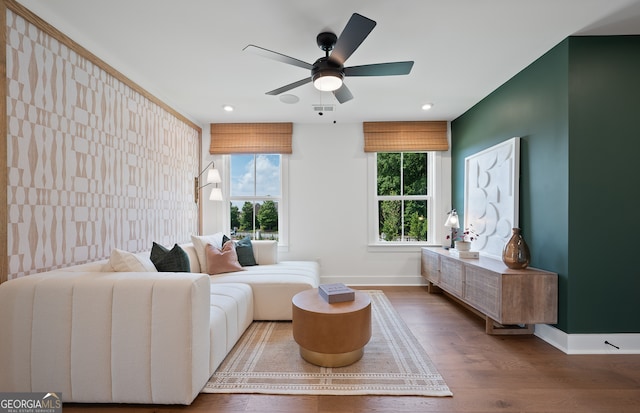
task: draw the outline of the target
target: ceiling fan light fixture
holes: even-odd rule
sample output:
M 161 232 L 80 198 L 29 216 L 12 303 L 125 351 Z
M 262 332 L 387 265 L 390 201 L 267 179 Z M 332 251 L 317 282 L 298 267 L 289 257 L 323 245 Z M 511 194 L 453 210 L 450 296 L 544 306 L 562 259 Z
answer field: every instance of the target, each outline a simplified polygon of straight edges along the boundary
M 325 54 L 312 64 L 295 58 L 254 45 L 249 45 L 242 50 L 249 50 L 268 58 L 291 65 L 311 70 L 311 76 L 265 93 L 271 96 L 277 95 L 307 84 L 312 81 L 315 88 L 321 91 L 330 91 L 341 105 L 354 98 L 348 87 L 343 82 L 344 76 L 387 76 L 406 75 L 410 73 L 414 63 L 413 61 L 391 62 L 345 67 L 345 62 L 360 46 L 376 25 L 375 21 L 354 12 L 340 35 L 330 32 L 321 32 L 316 38 L 316 43 Z
M 342 76 L 338 73 L 328 73 L 326 74 L 322 73 L 318 73 L 314 76 L 313 83 L 315 88 L 321 91 L 326 91 L 330 92 L 338 89 L 342 86 L 343 82 Z

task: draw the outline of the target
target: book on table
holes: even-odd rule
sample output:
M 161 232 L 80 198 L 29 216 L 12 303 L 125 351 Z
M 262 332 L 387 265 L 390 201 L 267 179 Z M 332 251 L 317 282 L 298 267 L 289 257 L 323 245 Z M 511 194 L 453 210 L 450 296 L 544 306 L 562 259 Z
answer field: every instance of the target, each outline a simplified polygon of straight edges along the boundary
M 461 251 L 454 249 L 450 249 L 452 250 L 449 250 L 451 256 L 452 256 L 463 259 L 475 259 L 479 258 L 479 252 L 477 251 Z
M 331 284 L 323 284 L 319 285 L 318 289 L 319 295 L 329 303 L 335 303 L 353 301 L 355 298 L 355 291 L 342 283 L 333 283 Z

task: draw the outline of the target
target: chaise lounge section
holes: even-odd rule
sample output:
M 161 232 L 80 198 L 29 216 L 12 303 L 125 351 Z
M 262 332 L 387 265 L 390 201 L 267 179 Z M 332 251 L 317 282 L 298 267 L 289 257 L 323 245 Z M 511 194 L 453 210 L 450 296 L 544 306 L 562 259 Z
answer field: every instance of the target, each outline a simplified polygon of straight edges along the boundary
M 0 388 L 7 392 L 61 392 L 64 402 L 115 403 L 190 404 L 253 320 L 291 320 L 291 298 L 298 292 L 319 286 L 319 265 L 312 261 L 278 261 L 276 241 L 252 241 L 257 264 L 239 271 L 213 275 L 203 274 L 194 244 L 182 244 L 191 264 L 191 273 L 155 272 L 117 272 L 108 267 L 108 260 L 85 264 L 14 279 L 0 285 Z M 135 254 L 141 258 L 150 254 Z

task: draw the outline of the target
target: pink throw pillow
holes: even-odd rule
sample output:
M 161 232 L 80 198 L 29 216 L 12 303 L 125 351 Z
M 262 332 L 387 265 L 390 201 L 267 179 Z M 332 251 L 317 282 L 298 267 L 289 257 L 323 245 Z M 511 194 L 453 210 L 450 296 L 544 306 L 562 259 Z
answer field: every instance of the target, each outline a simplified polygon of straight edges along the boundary
M 205 249 L 207 268 L 207 273 L 211 275 L 244 270 L 244 268 L 240 265 L 235 247 L 235 243 L 233 241 L 229 241 L 224 244 L 221 250 L 212 244 L 208 244 Z

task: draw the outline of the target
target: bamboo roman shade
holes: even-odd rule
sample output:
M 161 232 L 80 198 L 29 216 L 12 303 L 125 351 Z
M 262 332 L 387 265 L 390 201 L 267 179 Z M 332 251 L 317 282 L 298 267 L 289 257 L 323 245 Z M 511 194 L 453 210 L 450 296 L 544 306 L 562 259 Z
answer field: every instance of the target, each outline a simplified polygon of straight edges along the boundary
M 209 154 L 265 153 L 275 153 L 288 154 L 292 153 L 292 123 L 223 123 L 223 124 L 210 124 L 211 140 Z
M 363 122 L 364 136 L 364 152 L 400 152 L 423 151 L 447 151 L 449 148 L 447 136 L 447 121 L 408 121 L 404 122 Z

